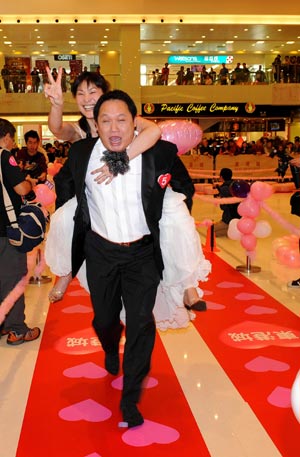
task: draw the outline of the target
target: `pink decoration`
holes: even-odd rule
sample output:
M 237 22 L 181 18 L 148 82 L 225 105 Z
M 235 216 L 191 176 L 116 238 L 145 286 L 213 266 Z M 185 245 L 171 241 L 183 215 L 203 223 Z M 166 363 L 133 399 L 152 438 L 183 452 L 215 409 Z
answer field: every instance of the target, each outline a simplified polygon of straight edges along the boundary
M 67 407 L 60 410 L 58 414 L 61 419 L 68 421 L 80 421 L 82 420 L 88 422 L 100 422 L 108 420 L 112 414 L 111 410 L 103 406 L 95 401 L 91 399 L 87 399 L 80 402 L 71 405 Z
M 202 138 L 202 129 L 195 123 L 183 120 L 169 120 L 158 123 L 158 124 L 162 132 L 161 138 L 172 143 L 176 144 L 178 151 L 178 155 L 184 154 L 191 149 L 195 147 L 201 142 Z
M 179 432 L 175 429 L 165 425 L 155 422 L 146 419 L 142 427 L 142 433 L 140 427 L 127 430 L 122 436 L 122 440 L 127 444 L 134 447 L 144 447 L 149 446 L 155 444 L 169 444 L 174 442 L 178 440 L 180 436 Z
M 248 195 L 246 199 L 240 203 L 237 210 L 239 215 L 254 218 L 258 216 L 260 211 L 260 207 L 257 201 L 252 198 Z
M 256 181 L 251 185 L 250 190 L 250 194 L 255 200 L 260 201 L 264 200 L 268 198 L 273 194 L 273 190 L 272 186 L 264 182 L 258 181 Z
M 33 188 L 34 191 L 36 195 L 36 201 L 40 203 L 44 206 L 46 207 L 51 205 L 55 202 L 56 198 L 56 195 L 54 191 L 50 189 L 47 185 L 43 184 L 39 184 Z
M 237 223 L 237 227 L 240 232 L 244 234 L 251 234 L 255 228 L 256 224 L 255 220 L 249 217 L 242 217 Z
M 256 248 L 256 244 L 257 242 L 256 237 L 252 234 L 243 234 L 241 238 L 241 245 L 248 251 L 252 251 Z
M 279 361 L 278 360 L 262 356 L 258 356 L 249 362 L 245 364 L 245 368 L 251 371 L 256 372 L 264 373 L 267 372 L 282 372 L 286 371 L 290 369 L 290 367 L 287 363 Z
M 293 234 L 297 236 L 299 239 L 300 235 L 300 229 L 294 225 L 288 222 L 279 214 L 267 205 L 265 202 L 261 202 L 261 207 L 277 222 L 288 231 Z
M 54 177 L 60 170 L 62 167 L 64 165 L 58 162 L 53 162 L 55 163 L 50 163 L 48 164 L 47 173 L 50 175 Z
M 237 219 L 232 219 L 229 224 L 228 228 L 227 237 L 233 240 L 240 240 L 242 235 L 237 226 L 239 219 L 235 218 Z
M 272 228 L 268 221 L 262 220 L 256 222 L 256 225 L 254 230 L 253 233 L 257 238 L 265 238 L 269 236 L 272 232 Z

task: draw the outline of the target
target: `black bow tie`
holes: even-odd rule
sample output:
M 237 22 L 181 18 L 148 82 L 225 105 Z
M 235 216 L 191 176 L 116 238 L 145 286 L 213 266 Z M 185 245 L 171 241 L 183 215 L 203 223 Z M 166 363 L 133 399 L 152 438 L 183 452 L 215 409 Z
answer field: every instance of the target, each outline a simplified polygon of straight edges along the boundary
M 121 174 L 123 175 L 127 172 L 128 172 L 130 168 L 129 163 L 129 158 L 127 154 L 126 150 L 119 152 L 117 152 L 106 150 L 103 153 L 103 157 L 101 158 L 101 162 L 102 161 L 107 165 L 110 172 L 113 176 L 118 176 L 116 175 Z

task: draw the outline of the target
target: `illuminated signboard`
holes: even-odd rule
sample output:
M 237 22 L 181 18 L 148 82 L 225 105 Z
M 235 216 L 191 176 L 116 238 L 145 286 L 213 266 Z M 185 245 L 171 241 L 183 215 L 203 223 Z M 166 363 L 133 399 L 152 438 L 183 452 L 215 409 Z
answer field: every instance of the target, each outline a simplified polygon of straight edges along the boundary
M 58 54 L 54 55 L 54 60 L 59 61 L 67 61 L 76 60 L 76 55 L 68 54 Z
M 227 64 L 231 64 L 233 61 L 233 56 L 217 55 L 210 55 L 212 56 L 206 55 L 172 55 L 168 57 L 168 64 L 189 65 L 200 65 L 216 65 L 224 63 Z

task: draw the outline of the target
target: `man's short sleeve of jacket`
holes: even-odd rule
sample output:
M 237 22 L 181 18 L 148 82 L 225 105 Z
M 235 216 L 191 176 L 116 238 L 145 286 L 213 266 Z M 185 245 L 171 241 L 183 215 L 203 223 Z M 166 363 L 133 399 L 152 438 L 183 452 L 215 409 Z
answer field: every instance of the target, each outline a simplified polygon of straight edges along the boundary
M 2 172 L 4 184 L 14 187 L 24 181 L 24 175 L 21 170 L 12 154 L 8 151 L 6 150 L 2 150 L 1 159 Z

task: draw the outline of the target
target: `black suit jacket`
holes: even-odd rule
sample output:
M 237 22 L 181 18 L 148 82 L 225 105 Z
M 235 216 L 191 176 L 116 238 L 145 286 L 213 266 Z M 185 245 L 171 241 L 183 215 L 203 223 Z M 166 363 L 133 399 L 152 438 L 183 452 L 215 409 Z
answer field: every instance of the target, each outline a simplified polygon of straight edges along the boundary
M 159 241 L 159 222 L 162 212 L 163 200 L 166 187 L 162 187 L 158 181 L 160 177 L 167 174 L 171 174 L 170 184 L 173 190 L 185 194 L 187 206 L 191 210 L 194 191 L 194 185 L 185 167 L 177 154 L 177 149 L 175 145 L 160 139 L 154 146 L 142 154 L 142 201 L 147 223 L 154 240 L 155 258 L 158 269 L 162 274 L 163 264 Z M 76 195 L 78 204 L 74 218 L 74 228 L 72 246 L 72 275 L 75 276 L 85 258 L 84 251 L 84 244 L 85 236 L 90 227 L 90 219 L 85 190 L 85 179 L 88 163 L 97 138 L 79 140 L 73 144 L 69 152 L 69 157 L 60 171 L 55 177 L 57 199 L 56 204 L 57 208 Z

